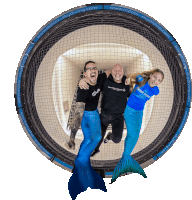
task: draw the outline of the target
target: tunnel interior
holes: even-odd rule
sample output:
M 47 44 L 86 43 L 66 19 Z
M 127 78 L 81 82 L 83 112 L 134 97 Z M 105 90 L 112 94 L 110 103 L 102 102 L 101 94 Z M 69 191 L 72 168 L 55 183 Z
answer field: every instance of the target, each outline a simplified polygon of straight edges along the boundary
M 140 133 L 139 139 L 132 153 L 133 158 L 144 167 L 152 163 L 166 152 L 177 138 L 181 131 L 187 118 L 190 106 L 191 90 L 191 84 L 190 75 L 183 54 L 176 41 L 167 30 L 151 18 L 137 11 L 126 8 L 116 6 L 102 5 L 85 6 L 63 13 L 53 19 L 40 29 L 29 43 L 21 59 L 17 73 L 17 78 L 15 90 L 16 105 L 20 120 L 26 133 L 39 151 L 54 163 L 70 171 L 72 170 L 75 158 L 78 153 L 79 148 L 83 138 L 81 126 L 76 137 L 76 150 L 69 150 L 65 148 L 65 143 L 69 141 L 70 132 L 66 128 L 73 118 L 76 102 L 77 89 L 79 80 L 83 77 L 83 69 L 85 62 L 92 60 L 96 63 L 100 73 L 112 68 L 117 63 L 121 64 L 124 70 L 125 75 L 157 68 L 161 69 L 164 73 L 165 77 L 163 81 L 159 86 L 160 94 L 150 99 L 145 106 L 142 127 Z M 127 133 L 125 125 L 121 142 L 117 144 L 110 142 L 101 145 L 101 152 L 91 159 L 91 163 L 94 169 L 103 170 L 107 173 L 112 171 L 121 157 L 124 147 L 124 141 Z M 111 126 L 109 126 L 107 132 L 111 130 Z M 100 102 L 98 108 L 100 112 Z
M 68 121 L 73 118 L 73 114 L 72 110 L 75 105 L 75 93 L 77 90 L 78 82 L 83 76 L 83 71 L 84 63 L 90 60 L 95 61 L 99 70 L 103 71 L 111 68 L 117 63 L 122 65 L 124 69 L 125 75 L 149 70 L 155 68 L 159 68 L 164 72 L 165 76 L 163 83 L 159 86 L 160 90 L 160 94 L 156 97 L 149 100 L 145 107 L 143 121 L 139 139 L 136 146 L 131 154 L 136 153 L 150 144 L 157 137 L 164 127 L 170 114 L 172 106 L 174 90 L 170 71 L 164 58 L 156 47 L 152 44 L 144 37 L 130 30 L 110 25 L 97 25 L 79 29 L 69 34 L 57 42 L 48 52 L 45 56 L 38 70 L 35 82 L 35 102 L 38 114 L 43 125 L 51 137 L 61 146 L 65 148 L 65 144 L 69 139 L 70 132 L 66 129 Z M 117 144 L 110 142 L 101 146 L 101 153 L 92 158 L 94 160 L 110 160 L 119 159 L 122 154 L 124 146 L 124 140 L 126 136 L 126 126 L 124 130 L 122 141 Z M 76 150 L 71 152 L 77 155 L 81 143 L 83 139 L 83 135 L 80 128 L 76 137 Z M 83 34 L 85 36 L 82 41 Z

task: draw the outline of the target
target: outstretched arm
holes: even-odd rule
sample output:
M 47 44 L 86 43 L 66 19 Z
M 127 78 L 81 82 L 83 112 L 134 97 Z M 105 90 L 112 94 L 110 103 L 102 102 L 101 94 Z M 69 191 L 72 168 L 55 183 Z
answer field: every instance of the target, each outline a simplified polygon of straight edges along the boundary
M 84 78 L 80 80 L 79 85 L 80 89 L 86 89 L 84 90 L 89 89 L 89 85 L 87 84 L 87 80 L 88 79 Z
M 87 84 L 88 82 L 89 81 L 85 78 L 84 78 L 79 81 L 79 85 L 80 89 L 85 89 L 85 90 L 89 89 L 89 85 Z M 108 78 L 111 73 L 111 70 L 106 70 L 108 71 L 105 71 L 107 78 Z
M 109 76 L 112 72 L 112 70 L 106 70 L 105 72 L 107 76 L 108 79 Z

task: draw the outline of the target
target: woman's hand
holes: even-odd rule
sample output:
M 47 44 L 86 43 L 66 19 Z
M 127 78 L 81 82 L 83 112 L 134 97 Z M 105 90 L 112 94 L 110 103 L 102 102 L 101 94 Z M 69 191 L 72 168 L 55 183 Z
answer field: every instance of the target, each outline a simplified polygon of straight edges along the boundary
M 88 79 L 84 78 L 80 80 L 79 85 L 80 89 L 86 89 L 84 90 L 89 89 L 89 85 L 87 84 L 87 80 Z
M 130 78 L 126 78 L 125 83 L 125 85 L 130 85 Z

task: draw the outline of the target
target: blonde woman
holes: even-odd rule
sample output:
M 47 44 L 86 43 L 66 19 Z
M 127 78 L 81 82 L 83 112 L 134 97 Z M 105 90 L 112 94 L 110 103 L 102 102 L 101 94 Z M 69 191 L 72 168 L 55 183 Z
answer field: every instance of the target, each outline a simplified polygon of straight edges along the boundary
M 131 157 L 131 153 L 135 146 L 138 140 L 141 127 L 144 107 L 146 102 L 154 95 L 159 95 L 159 89 L 157 86 L 163 81 L 164 77 L 164 73 L 159 69 L 153 69 L 153 70 L 135 74 L 131 75 L 127 82 L 128 85 L 130 85 L 130 89 L 132 92 L 129 98 L 124 112 L 124 116 L 126 124 L 127 130 L 127 135 L 125 141 L 124 147 L 124 151 L 120 160 L 114 170 L 111 182 L 113 183 L 120 175 L 130 172 L 138 173 L 145 178 L 147 177 L 144 171 L 141 167 L 138 162 Z

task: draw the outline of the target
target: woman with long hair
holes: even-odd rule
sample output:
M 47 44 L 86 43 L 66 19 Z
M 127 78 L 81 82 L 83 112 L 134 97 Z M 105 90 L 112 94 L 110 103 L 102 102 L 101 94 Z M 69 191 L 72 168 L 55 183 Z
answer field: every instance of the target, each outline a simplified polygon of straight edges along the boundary
M 120 160 L 114 169 L 112 178 L 111 183 L 112 183 L 121 175 L 130 172 L 138 173 L 145 178 L 147 178 L 146 174 L 137 161 L 136 161 L 131 157 L 131 153 L 133 150 L 138 140 L 141 127 L 144 107 L 146 102 L 154 95 L 159 95 L 159 89 L 157 86 L 163 81 L 164 77 L 164 73 L 159 69 L 154 69 L 149 71 L 145 71 L 141 73 L 136 73 L 131 75 L 127 82 L 130 86 L 130 89 L 132 92 L 129 98 L 124 112 L 124 116 L 127 130 L 127 135 L 125 141 L 124 147 L 124 151 Z

